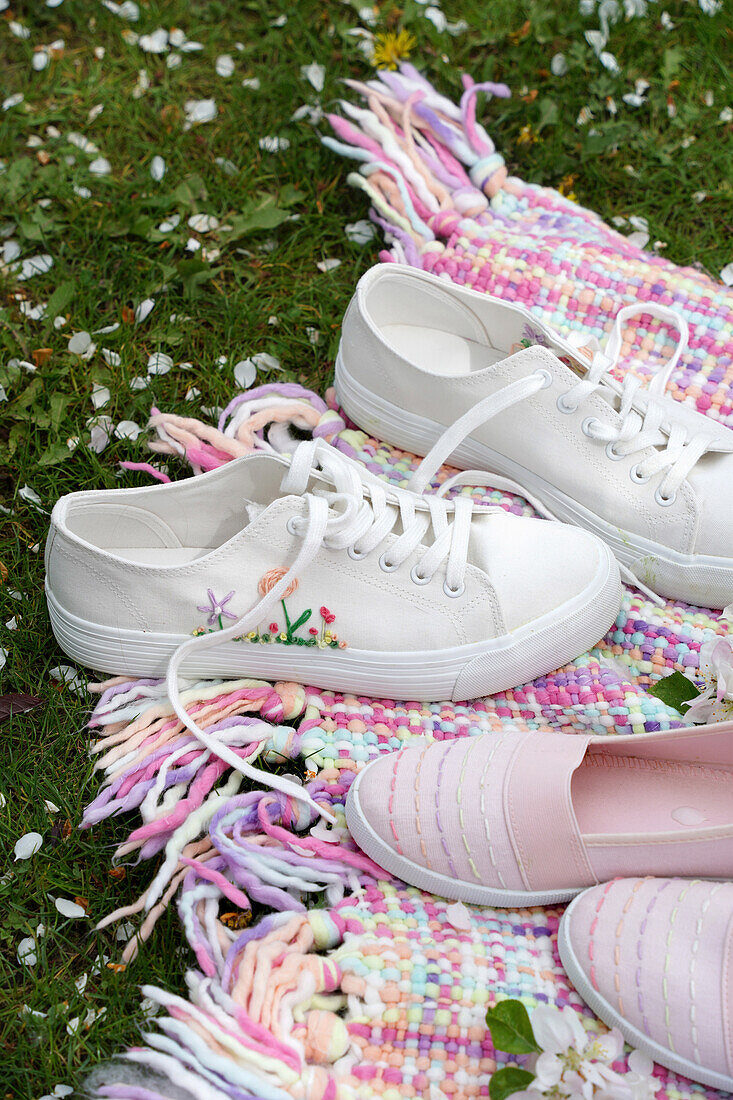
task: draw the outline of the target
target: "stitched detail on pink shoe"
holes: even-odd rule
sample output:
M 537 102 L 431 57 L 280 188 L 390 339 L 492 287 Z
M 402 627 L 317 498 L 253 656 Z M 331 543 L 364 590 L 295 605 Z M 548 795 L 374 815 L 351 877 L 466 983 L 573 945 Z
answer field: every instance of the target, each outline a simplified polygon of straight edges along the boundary
M 703 925 L 705 917 L 716 894 L 722 887 L 723 883 L 716 883 L 703 900 L 695 925 L 695 937 L 691 946 L 689 974 L 691 1041 L 695 1060 L 698 1065 L 703 1064 L 699 1048 L 699 1042 L 697 1012 L 697 993 L 696 970 L 699 957 L 699 952 Z
M 472 744 L 465 753 L 459 776 L 457 788 L 457 801 L 459 809 L 459 822 L 462 840 L 468 862 L 475 879 L 479 881 L 480 877 L 473 858 L 470 845 L 467 837 L 465 827 L 463 797 L 463 787 L 469 758 L 475 751 L 478 744 L 478 738 L 474 738 Z M 492 745 L 492 755 L 495 748 Z
M 645 1032 L 649 1036 L 651 1036 L 649 1022 L 647 1018 L 643 993 L 642 972 L 644 957 L 644 940 L 649 920 L 662 892 L 670 886 L 670 880 L 664 880 L 658 886 L 657 891 L 648 902 L 646 912 L 640 924 L 637 952 L 638 965 L 636 969 L 637 1001 Z
M 733 1076 L 733 915 L 731 919 L 726 935 L 723 959 L 722 987 L 723 1001 L 723 1028 L 727 1063 L 729 1075 Z
M 447 842 L 447 837 L 441 819 L 440 794 L 446 758 L 451 749 L 450 742 L 445 748 L 439 764 L 435 793 L 436 822 L 440 836 L 442 848 L 447 859 L 451 875 L 455 878 L 459 877 L 454 864 Z
M 406 750 L 403 749 L 394 755 L 394 758 L 391 772 L 390 791 L 388 801 L 388 811 L 390 828 L 395 842 L 396 850 L 399 855 L 403 855 L 402 849 L 395 823 L 394 810 L 394 799 L 397 776 L 397 769 L 400 760 Z
M 595 914 L 590 926 L 588 940 L 589 976 L 594 989 L 600 992 L 599 986 L 597 981 L 595 964 L 596 960 L 596 945 L 594 937 L 597 929 L 601 911 L 609 893 L 617 880 L 606 883 L 597 903 Z
M 420 778 L 423 761 L 427 750 L 427 745 L 419 754 L 416 767 L 414 784 L 415 796 L 415 811 L 416 829 L 418 834 L 421 852 L 427 868 L 432 870 L 432 866 L 427 847 L 425 843 L 423 827 L 420 815 L 421 811 L 420 796 Z
M 673 1053 L 677 1053 L 671 1026 L 671 1018 L 669 992 L 669 980 L 671 971 L 673 954 L 672 949 L 672 942 L 680 906 L 684 901 L 693 882 L 686 882 L 678 895 L 676 903 L 670 915 L 666 942 L 665 959 L 662 974 L 662 989 L 664 1004 L 664 1023 L 667 1045 Z
M 506 889 L 506 882 L 499 866 L 496 861 L 489 821 L 488 809 L 486 805 L 487 774 L 490 769 L 498 746 L 504 743 L 504 737 L 498 736 L 492 743 L 490 752 L 485 763 L 481 781 L 480 809 L 483 818 L 490 862 L 497 876 L 498 881 L 501 887 Z M 523 874 L 521 866 L 519 870 Z
M 634 884 L 624 904 L 620 918 L 616 925 L 615 931 L 616 941 L 614 947 L 614 989 L 616 993 L 619 1012 L 622 1016 L 626 1015 L 624 1005 L 621 983 L 621 947 L 626 915 L 630 912 L 635 900 L 635 896 L 644 883 L 644 879 L 639 879 Z

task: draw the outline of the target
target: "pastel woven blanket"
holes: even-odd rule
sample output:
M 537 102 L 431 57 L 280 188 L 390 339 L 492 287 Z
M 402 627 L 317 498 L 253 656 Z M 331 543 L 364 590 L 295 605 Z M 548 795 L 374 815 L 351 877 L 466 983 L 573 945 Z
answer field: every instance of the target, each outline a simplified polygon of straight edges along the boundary
M 115 857 L 153 861 L 150 885 L 138 903 L 105 918 L 139 917 L 139 934 L 126 947 L 123 960 L 131 964 L 167 903 L 176 897 L 183 929 L 197 962 L 187 975 L 187 998 L 145 987 L 143 992 L 164 1009 L 139 1045 L 92 1076 L 91 1094 L 121 1100 L 376 1100 L 460 1100 L 487 1096 L 491 1073 L 510 1056 L 495 1054 L 485 1023 L 486 1007 L 505 997 L 576 1007 L 590 1031 L 601 1027 L 570 986 L 555 949 L 559 909 L 503 910 L 468 908 L 459 919 L 449 904 L 389 879 L 353 846 L 344 825 L 343 803 L 350 784 L 361 765 L 418 737 L 443 739 L 488 734 L 508 726 L 613 735 L 683 726 L 682 716 L 646 691 L 669 668 L 696 674 L 701 643 L 727 628 L 714 611 L 670 603 L 660 608 L 628 589 L 617 622 L 597 648 L 566 667 L 515 690 L 462 704 L 403 702 L 334 694 L 309 686 L 241 681 L 191 683 L 183 696 L 185 705 L 207 731 L 227 731 L 228 743 L 299 774 L 316 801 L 336 813 L 333 829 L 279 793 L 241 790 L 241 780 L 199 746 L 175 719 L 160 681 L 109 680 L 90 720 L 103 783 L 83 822 L 88 828 L 117 813 L 135 813 L 135 827 Z M 732 415 L 733 296 L 705 276 L 641 252 L 591 214 L 549 190 L 507 179 L 500 156 L 475 118 L 475 85 L 457 106 L 437 95 L 410 67 L 363 87 L 368 109 L 345 106 L 349 121 L 333 119 L 338 149 L 363 161 L 353 181 L 368 192 L 391 247 L 382 259 L 403 259 L 527 304 L 555 326 L 587 328 L 599 336 L 628 298 L 652 297 L 680 308 L 692 327 L 691 347 L 674 379 L 674 395 L 725 421 Z M 260 387 L 233 399 L 217 427 L 155 411 L 156 451 L 185 457 L 198 473 L 269 442 L 286 447 L 289 423 L 325 438 L 389 480 L 402 483 L 417 461 L 347 425 L 334 403 L 293 385 Z M 627 345 L 622 368 L 644 374 L 664 350 L 664 337 L 652 329 Z M 658 1068 L 660 1100 L 719 1095 Z M 461 490 L 520 513 L 531 513 L 527 503 L 495 490 Z

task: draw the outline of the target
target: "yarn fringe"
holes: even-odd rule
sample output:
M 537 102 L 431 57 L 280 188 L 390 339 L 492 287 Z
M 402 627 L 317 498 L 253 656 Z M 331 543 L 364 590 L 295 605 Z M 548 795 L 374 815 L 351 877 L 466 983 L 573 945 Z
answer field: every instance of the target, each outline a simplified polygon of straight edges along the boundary
M 91 719 L 102 789 L 83 817 L 85 828 L 113 815 L 136 810 L 142 820 L 114 855 L 118 861 L 161 859 L 152 882 L 136 903 L 107 916 L 101 925 L 138 914 L 143 920 L 124 951 L 123 961 L 130 964 L 162 912 L 177 894 L 179 915 L 199 968 L 189 973 L 187 999 L 145 986 L 142 992 L 165 1012 L 136 1048 L 89 1080 L 93 1096 L 125 1100 L 354 1100 L 367 1094 L 359 1083 L 359 1051 L 340 1013 L 352 1007 L 338 952 L 326 958 L 319 953 L 357 942 L 363 927 L 342 917 L 347 905 L 384 874 L 354 847 L 345 826 L 343 801 L 355 774 L 350 760 L 304 777 L 310 795 L 333 811 L 337 825 L 328 827 L 303 806 L 276 792 L 241 791 L 241 780 L 194 740 L 175 718 L 160 680 L 129 681 L 119 677 L 98 686 L 102 695 Z M 458 105 L 441 95 L 410 65 L 367 82 L 346 82 L 366 106 L 342 102 L 342 116 L 328 116 L 335 135 L 323 139 L 335 151 L 359 163 L 348 181 L 366 193 L 389 246 L 379 257 L 386 262 L 401 261 L 525 305 L 562 331 L 582 328 L 601 339 L 622 304 L 652 296 L 679 309 L 691 323 L 692 337 L 674 380 L 672 394 L 726 423 L 733 413 L 733 295 L 695 269 L 680 269 L 637 248 L 595 215 L 553 191 L 510 177 L 490 137 L 475 117 L 478 92 L 501 98 L 509 94 L 507 86 L 465 79 Z M 216 426 L 152 409 L 153 451 L 185 460 L 197 474 L 258 450 L 291 451 L 303 433 L 318 436 L 383 473 L 373 447 L 342 416 L 330 391 L 325 401 L 298 384 L 265 384 L 233 398 Z M 221 737 L 239 756 L 274 764 L 308 757 L 318 741 L 319 709 L 307 687 L 243 680 L 191 683 L 182 696 L 199 725 Z M 622 367 L 644 376 L 654 372 L 653 357 L 666 354 L 667 334 L 652 320 L 637 329 L 625 347 Z M 304 899 L 322 896 L 335 910 L 306 909 Z M 369 1020 L 369 982 L 365 982 L 359 1019 Z M 274 911 L 246 928 L 258 905 Z M 393 1080 L 387 1068 L 375 1094 Z M 390 477 L 403 474 L 393 462 Z

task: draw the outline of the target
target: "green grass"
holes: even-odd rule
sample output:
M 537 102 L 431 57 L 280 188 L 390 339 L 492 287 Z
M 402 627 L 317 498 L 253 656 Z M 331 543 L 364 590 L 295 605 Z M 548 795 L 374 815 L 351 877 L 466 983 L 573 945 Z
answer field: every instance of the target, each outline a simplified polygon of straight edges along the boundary
M 13 38 L 0 19 L 0 58 L 7 96 L 22 91 L 24 102 L 0 114 L 0 225 L 12 221 L 23 256 L 50 253 L 54 268 L 23 283 L 0 273 L 0 381 L 9 399 L 0 406 L 1 543 L 0 644 L 9 651 L 0 690 L 32 692 L 44 700 L 43 708 L 3 722 L 0 788 L 8 801 L 0 813 L 0 1032 L 1 1096 L 32 1100 L 59 1083 L 79 1084 L 88 1069 L 139 1035 L 139 984 L 152 981 L 179 990 L 188 956 L 174 911 L 162 919 L 139 960 L 123 973 L 91 971 L 99 954 L 118 957 L 114 930 L 94 935 L 90 921 L 63 921 L 47 896 L 87 897 L 92 920 L 135 898 L 151 876 L 144 866 L 110 878 L 110 853 L 130 827 L 121 820 L 82 834 L 75 827 L 95 790 L 84 724 L 89 700 L 54 684 L 48 671 L 63 660 L 50 635 L 44 607 L 42 548 L 49 510 L 59 495 L 74 489 L 135 483 L 137 475 L 119 475 L 120 458 L 146 458 L 145 441 L 113 441 L 100 456 L 87 449 L 93 381 L 109 387 L 112 397 L 103 414 L 144 424 L 151 405 L 197 415 L 200 403 L 184 400 L 193 385 L 206 406 L 224 404 L 233 392 L 232 365 L 263 350 L 281 359 L 285 377 L 322 390 L 329 382 L 340 320 L 357 276 L 375 259 L 377 245 L 357 246 L 344 237 L 344 225 L 366 215 L 363 197 L 345 185 L 346 165 L 321 147 L 310 123 L 290 121 L 294 108 L 318 98 L 299 70 L 314 59 L 327 67 L 322 106 L 333 106 L 342 76 L 368 76 L 370 68 L 348 30 L 359 25 L 356 5 L 303 1 L 283 7 L 288 23 L 272 27 L 278 8 L 266 2 L 143 1 L 140 23 L 129 25 L 92 0 L 68 0 L 57 9 L 19 3 L 12 16 L 28 23 L 30 39 Z M 718 116 L 732 98 L 728 73 L 731 41 L 722 14 L 709 18 L 692 3 L 668 3 L 674 30 L 660 28 L 661 3 L 650 5 L 649 16 L 613 27 L 609 47 L 619 60 L 620 76 L 603 70 L 582 35 L 598 22 L 578 16 L 576 3 L 445 3 L 448 19 L 465 18 L 470 29 L 455 37 L 437 31 L 414 0 L 405 0 L 401 11 L 390 1 L 375 7 L 375 32 L 405 25 L 418 41 L 412 59 L 450 96 L 460 95 L 459 71 L 509 83 L 516 95 L 482 106 L 482 117 L 515 174 L 534 181 L 564 186 L 605 217 L 641 215 L 676 263 L 696 262 L 715 275 L 730 261 L 732 127 Z M 204 46 L 174 69 L 121 37 L 130 26 L 140 33 L 177 26 Z M 212 213 L 238 230 L 205 238 L 221 254 L 213 263 L 185 251 L 187 218 L 196 212 Z M 117 323 L 117 331 L 94 339 L 119 355 L 119 366 L 107 366 L 99 352 L 88 362 L 66 350 L 71 333 Z M 194 365 L 151 379 L 144 391 L 129 389 L 156 350 Z M 90 177 L 88 156 L 68 142 L 68 132 L 84 133 L 112 163 L 110 176 Z M 219 108 L 215 121 L 183 131 L 183 103 L 213 96 Z M 29 829 L 44 834 L 44 846 L 33 860 L 12 864 L 12 845 Z M 48 301 L 67 322 L 29 321 L 19 310 L 18 292 L 31 302 Z M 28 970 L 16 962 L 17 943 L 43 923 L 37 966 Z M 66 50 L 41 73 L 31 70 L 32 48 L 63 37 Z M 631 109 L 621 99 L 638 78 L 650 83 L 645 105 Z M 128 312 L 147 296 L 157 300 L 149 319 L 136 327 Z M 287 151 L 267 154 L 257 143 L 265 134 L 289 138 Z M 67 1022 L 103 1008 L 106 1014 L 70 1037 Z M 228 80 L 215 74 L 215 58 L 230 52 L 237 68 Z M 148 168 L 156 153 L 168 164 L 164 181 L 153 183 Z M 564 77 L 551 76 L 550 59 L 563 52 L 570 68 Z M 132 96 L 140 68 L 147 68 L 151 86 L 139 99 Z M 155 226 L 176 212 L 182 216 L 178 230 L 162 235 Z M 34 375 L 16 364 L 50 348 Z M 26 483 L 40 495 L 40 508 L 17 495 Z M 334 256 L 343 263 L 324 275 L 315 263 Z M 583 107 L 594 113 L 589 124 L 575 124 Z M 259 78 L 260 90 L 242 87 L 242 78 Z M 216 158 L 231 160 L 236 170 L 228 175 Z M 46 812 L 44 798 L 60 806 L 57 816 Z M 616 99 L 618 115 L 607 113 L 608 96 Z M 89 187 L 90 199 L 75 194 L 74 187 Z M 47 1017 L 24 1015 L 24 1004 Z M 15 614 L 18 630 L 2 626 Z M 83 993 L 74 983 L 89 973 Z M 314 345 L 305 329 L 321 333 Z

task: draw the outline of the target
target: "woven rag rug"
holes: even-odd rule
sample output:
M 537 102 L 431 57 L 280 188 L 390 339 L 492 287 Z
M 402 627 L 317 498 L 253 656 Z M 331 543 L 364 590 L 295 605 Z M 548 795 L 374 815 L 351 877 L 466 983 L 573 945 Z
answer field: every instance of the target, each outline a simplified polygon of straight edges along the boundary
M 275 791 L 242 791 L 242 779 L 200 746 L 176 720 L 160 681 L 118 678 L 105 683 L 91 720 L 102 790 L 84 814 L 85 828 L 120 813 L 132 814 L 134 827 L 115 858 L 151 862 L 151 884 L 137 903 L 104 919 L 136 921 L 123 961 L 131 965 L 167 904 L 176 898 L 184 933 L 195 956 L 184 997 L 146 986 L 142 992 L 161 1008 L 138 1045 L 92 1075 L 91 1094 L 123 1100 L 294 1100 L 400 1100 L 411 1097 L 439 1100 L 487 1096 L 491 1072 L 511 1056 L 494 1053 L 485 1022 L 486 1007 L 506 997 L 576 1007 L 591 1032 L 601 1028 L 570 985 L 557 955 L 556 934 L 561 908 L 512 910 L 456 906 L 390 878 L 354 848 L 344 825 L 343 804 L 354 775 L 367 761 L 415 740 L 471 737 L 511 728 L 618 735 L 684 726 L 682 716 L 648 692 L 649 685 L 672 669 L 697 676 L 701 644 L 727 628 L 716 611 L 669 602 L 662 608 L 628 588 L 617 622 L 596 648 L 566 667 L 512 691 L 475 701 L 421 703 L 338 694 L 311 686 L 239 680 L 187 683 L 182 699 L 197 722 L 244 756 L 299 775 L 316 801 L 334 812 L 338 824 L 328 827 L 310 808 Z M 691 342 L 671 385 L 674 396 L 727 423 L 733 407 L 733 295 L 704 275 L 642 252 L 587 211 L 552 191 L 513 180 L 475 115 L 477 86 L 469 82 L 458 106 L 438 95 L 410 66 L 355 89 L 367 101 L 332 119 L 335 149 L 362 162 L 351 180 L 368 193 L 388 245 L 382 260 L 401 260 L 530 306 L 540 317 L 564 330 L 582 327 L 602 338 L 617 310 L 630 300 L 653 298 L 681 310 L 691 326 Z M 155 450 L 187 459 L 196 474 L 259 446 L 288 450 L 291 426 L 321 436 L 391 482 L 403 483 L 418 460 L 367 436 L 345 421 L 330 393 L 325 400 L 293 384 L 262 386 L 233 398 L 217 426 L 154 411 Z M 655 321 L 642 319 L 628 334 L 621 369 L 647 375 L 667 350 L 668 336 Z M 714 1093 L 657 1067 L 661 1100 Z M 532 513 L 525 501 L 496 490 L 460 490 L 523 515 Z M 480 89 L 499 96 L 508 90 L 494 85 Z

